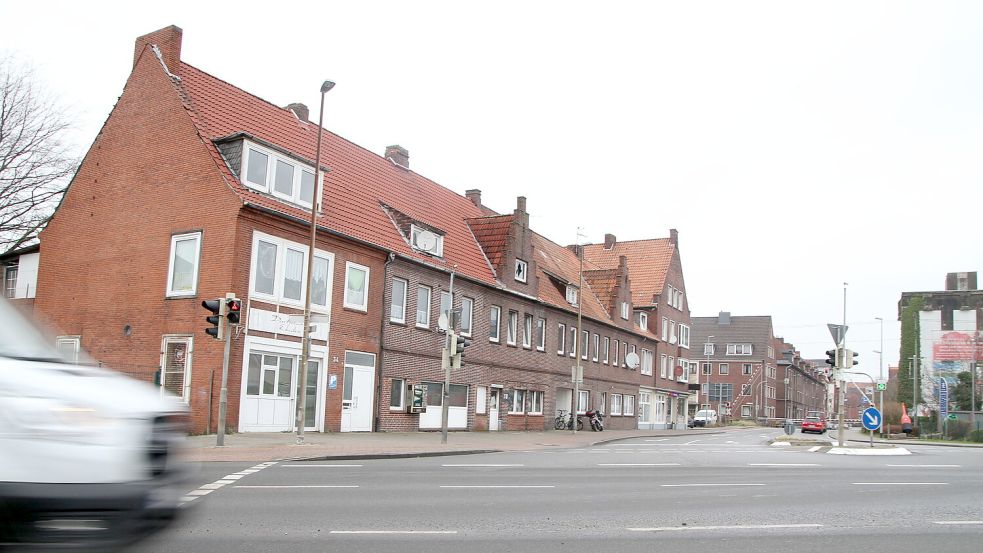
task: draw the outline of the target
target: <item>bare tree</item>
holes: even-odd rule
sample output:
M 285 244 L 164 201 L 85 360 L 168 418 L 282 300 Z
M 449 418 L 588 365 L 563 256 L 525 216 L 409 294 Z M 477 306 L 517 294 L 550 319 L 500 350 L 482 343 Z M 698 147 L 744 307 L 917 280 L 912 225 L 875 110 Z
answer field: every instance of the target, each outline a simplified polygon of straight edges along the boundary
M 13 250 L 32 241 L 50 218 L 77 166 L 77 161 L 64 141 L 69 125 L 62 111 L 40 91 L 34 80 L 32 70 L 16 65 L 11 58 L 0 58 L 0 253 Z

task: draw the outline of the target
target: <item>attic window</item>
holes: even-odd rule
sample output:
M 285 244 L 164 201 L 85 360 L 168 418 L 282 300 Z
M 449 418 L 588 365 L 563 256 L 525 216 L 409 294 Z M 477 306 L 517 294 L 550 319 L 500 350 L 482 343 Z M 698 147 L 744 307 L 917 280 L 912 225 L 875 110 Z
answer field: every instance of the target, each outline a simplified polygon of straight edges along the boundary
M 575 287 L 567 284 L 566 289 L 566 301 L 572 305 L 577 305 L 578 297 L 578 289 Z
M 629 320 L 629 311 L 630 313 L 629 304 L 626 302 L 622 302 L 621 305 L 621 318 L 625 320 Z
M 411 244 L 413 248 L 438 257 L 443 257 L 443 236 L 412 224 L 411 227 Z
M 519 282 L 526 283 L 527 281 L 527 272 L 528 268 L 526 262 L 520 259 L 516 259 L 515 270 L 515 280 Z
M 244 184 L 250 188 L 292 203 L 310 207 L 312 200 L 315 196 L 315 178 L 313 168 L 265 148 L 246 142 L 243 149 L 241 177 Z

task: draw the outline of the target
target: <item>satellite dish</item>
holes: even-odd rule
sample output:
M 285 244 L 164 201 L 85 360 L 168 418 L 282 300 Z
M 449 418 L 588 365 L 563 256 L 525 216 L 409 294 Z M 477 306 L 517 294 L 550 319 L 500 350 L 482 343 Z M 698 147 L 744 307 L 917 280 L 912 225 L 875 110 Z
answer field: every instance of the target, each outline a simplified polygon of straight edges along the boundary
M 420 249 L 427 251 L 431 251 L 436 247 L 437 238 L 435 234 L 426 230 L 422 230 L 415 235 L 415 246 Z
M 640 363 L 640 359 L 638 355 L 634 352 L 629 352 L 625 357 L 625 362 L 628 366 L 630 368 L 634 370 L 638 368 Z
M 449 326 L 448 321 L 448 316 L 446 312 L 442 312 L 439 317 L 437 324 L 439 329 L 443 331 L 447 330 Z

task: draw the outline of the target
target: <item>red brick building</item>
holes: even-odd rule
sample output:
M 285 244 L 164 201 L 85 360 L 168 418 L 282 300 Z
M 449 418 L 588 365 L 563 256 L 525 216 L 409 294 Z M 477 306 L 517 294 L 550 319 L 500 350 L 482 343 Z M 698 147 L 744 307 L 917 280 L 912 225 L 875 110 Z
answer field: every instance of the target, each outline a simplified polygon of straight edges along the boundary
M 307 428 L 316 432 L 435 429 L 443 396 L 439 315 L 453 307 L 460 314 L 457 330 L 474 340 L 449 389 L 451 429 L 551 429 L 554 413 L 571 405 L 575 343 L 582 343 L 584 378 L 577 409 L 602 408 L 612 428 L 635 428 L 641 411 L 640 394 L 659 387 L 685 395 L 685 382 L 655 375 L 660 336 L 637 324 L 630 256 L 585 264 L 583 287 L 576 248 L 564 248 L 530 230 L 524 197 L 511 214 L 501 215 L 481 204 L 479 190 L 460 196 L 409 169 L 409 152 L 395 145 L 379 156 L 324 130 L 317 153 L 318 128 L 303 105 L 276 106 L 181 61 L 181 30 L 172 26 L 136 39 L 133 70 L 119 100 L 85 158 L 53 220 L 43 232 L 36 311 L 71 342 L 102 363 L 145 380 L 159 379 L 163 389 L 185 398 L 191 408 L 195 433 L 216 430 L 224 343 L 206 336 L 202 301 L 233 293 L 244 301 L 241 325 L 232 329 L 228 384 L 228 429 L 235 431 L 285 431 L 294 428 L 312 201 L 318 214 L 311 295 L 316 322 L 307 383 Z M 410 413 L 408 392 L 414 384 L 426 385 L 428 407 L 424 413 Z M 677 290 L 683 290 L 677 252 L 668 274 Z M 647 298 L 641 310 L 657 308 L 661 286 Z

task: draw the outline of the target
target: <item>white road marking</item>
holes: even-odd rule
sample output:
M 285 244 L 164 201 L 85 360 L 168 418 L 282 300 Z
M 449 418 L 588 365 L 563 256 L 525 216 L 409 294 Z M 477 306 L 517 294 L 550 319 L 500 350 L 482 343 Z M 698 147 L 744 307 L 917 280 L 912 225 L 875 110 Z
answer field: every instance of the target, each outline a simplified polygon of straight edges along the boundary
M 920 485 L 947 485 L 950 483 L 944 482 L 854 482 L 853 485 Z
M 667 438 L 661 438 L 657 439 L 647 439 L 644 441 L 649 442 L 659 442 L 666 441 L 669 439 Z
M 332 530 L 330 534 L 457 534 L 457 531 L 444 531 L 422 530 L 347 530 Z
M 364 467 L 360 464 L 285 464 L 280 467 L 295 468 L 315 468 L 338 467 L 344 467 L 348 468 L 357 467 Z
M 679 466 L 679 463 L 601 463 L 597 466 Z
M 258 472 L 264 469 L 277 464 L 277 462 L 265 462 L 233 474 L 228 475 L 212 483 L 202 485 L 198 489 L 187 492 L 180 500 L 179 507 L 195 500 L 236 481 L 244 476 Z
M 768 529 L 812 528 L 819 528 L 824 525 L 818 524 L 776 524 L 772 525 L 762 524 L 754 525 L 716 526 L 685 526 L 663 527 L 639 528 L 625 528 L 630 531 L 643 532 L 674 531 L 713 530 L 745 530 Z
M 749 463 L 748 466 L 754 466 L 777 467 L 818 467 L 823 466 L 819 464 L 809 463 Z
M 965 521 L 933 521 L 934 524 L 945 525 L 979 525 L 983 524 L 983 520 L 967 520 Z
M 521 467 L 526 466 L 523 464 L 442 464 L 441 467 Z
M 707 487 L 730 486 L 764 486 L 767 484 L 761 483 L 694 483 L 690 484 L 664 484 L 660 487 Z
M 887 467 L 911 467 L 934 468 L 961 468 L 961 465 L 947 464 L 888 464 Z
M 441 485 L 440 488 L 451 488 L 466 489 L 473 488 L 488 489 L 501 488 L 505 489 L 510 488 L 555 488 L 555 485 Z
M 358 488 L 358 485 L 239 485 L 234 488 L 257 489 L 274 489 L 303 488 Z

